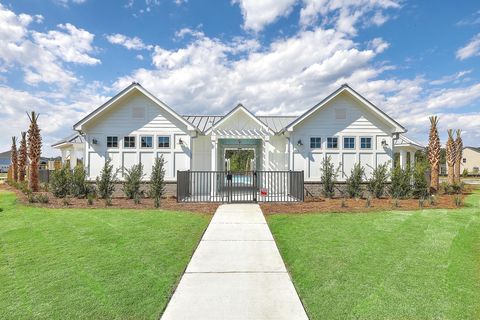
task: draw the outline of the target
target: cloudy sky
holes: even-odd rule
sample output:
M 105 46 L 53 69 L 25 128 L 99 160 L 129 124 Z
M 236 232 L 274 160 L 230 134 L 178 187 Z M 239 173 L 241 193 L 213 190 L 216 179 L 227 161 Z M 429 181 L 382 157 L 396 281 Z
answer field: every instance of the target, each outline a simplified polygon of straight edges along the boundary
M 256 114 L 298 114 L 312 106 L 342 84 L 346 82 L 409 129 L 409 136 L 422 142 L 427 141 L 429 115 L 436 114 L 440 116 L 442 139 L 447 128 L 462 128 L 466 145 L 479 146 L 480 128 L 480 7 L 479 1 L 335 0 L 128 0 L 105 1 L 83 0 L 0 0 L 0 152 L 8 149 L 12 137 L 28 127 L 26 111 L 35 110 L 41 114 L 39 121 L 43 132 L 45 155 L 56 155 L 49 145 L 70 133 L 73 124 L 133 81 L 137 81 L 181 114 L 223 114 L 241 102 Z

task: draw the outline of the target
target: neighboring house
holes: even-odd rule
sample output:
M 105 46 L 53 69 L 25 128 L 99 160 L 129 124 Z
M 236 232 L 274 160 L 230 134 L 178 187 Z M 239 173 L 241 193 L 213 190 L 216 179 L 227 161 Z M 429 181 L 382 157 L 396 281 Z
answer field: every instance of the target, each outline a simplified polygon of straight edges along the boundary
M 465 169 L 468 170 L 469 175 L 470 174 L 479 174 L 480 168 L 480 148 L 472 147 L 465 147 L 462 152 L 461 171 L 462 173 Z
M 83 161 L 84 157 L 85 141 L 81 134 L 76 131 L 69 136 L 59 141 L 52 145 L 53 148 L 58 148 L 61 152 L 61 159 L 62 163 L 69 163 L 71 169 L 75 168 L 75 167 L 79 161 Z
M 342 86 L 308 111 L 298 116 L 256 116 L 240 103 L 224 116 L 196 115 L 181 116 L 137 83 L 133 83 L 73 126 L 78 134 L 75 141 L 83 140 L 83 156 L 89 179 L 93 180 L 98 176 L 106 159 L 110 159 L 121 176 L 125 169 L 142 162 L 148 180 L 155 157 L 163 156 L 166 161 L 166 180 L 175 183 L 178 171 L 188 170 L 205 171 L 224 171 L 226 167 L 225 150 L 238 149 L 254 150 L 253 166 L 256 170 L 283 171 L 303 171 L 306 185 L 320 182 L 322 160 L 328 155 L 339 170 L 338 181 L 345 181 L 355 163 L 360 162 L 369 176 L 377 165 L 387 163 L 391 166 L 395 152 L 400 152 L 402 165 L 406 164 L 408 153 L 413 161 L 413 152 L 423 147 L 402 135 L 406 129 L 346 84 Z M 72 136 L 53 145 L 62 151 L 62 157 L 72 149 Z
M 4 173 L 8 172 L 8 170 L 11 164 L 11 151 L 8 151 L 0 153 L 0 173 Z

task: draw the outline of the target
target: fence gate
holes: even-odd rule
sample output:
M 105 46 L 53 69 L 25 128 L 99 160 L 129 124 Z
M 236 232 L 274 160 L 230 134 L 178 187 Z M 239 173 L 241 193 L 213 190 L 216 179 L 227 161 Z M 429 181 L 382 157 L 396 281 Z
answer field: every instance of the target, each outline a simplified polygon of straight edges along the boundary
M 211 202 L 234 203 L 277 202 L 299 202 L 304 200 L 304 178 L 303 171 L 251 171 L 241 172 L 219 171 L 177 171 L 177 202 Z

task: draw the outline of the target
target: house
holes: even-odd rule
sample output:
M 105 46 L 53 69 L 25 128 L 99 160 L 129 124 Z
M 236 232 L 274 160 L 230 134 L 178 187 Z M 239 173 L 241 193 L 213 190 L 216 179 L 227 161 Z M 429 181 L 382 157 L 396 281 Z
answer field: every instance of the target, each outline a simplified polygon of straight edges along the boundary
M 11 151 L 8 151 L 0 153 L 0 173 L 4 173 L 8 172 L 8 170 L 11 164 Z
M 401 125 L 346 84 L 342 86 L 303 114 L 296 116 L 256 116 L 240 103 L 225 115 L 180 115 L 136 82 L 132 84 L 75 124 L 74 129 L 78 135 L 55 144 L 54 147 L 62 151 L 62 158 L 73 150 L 72 141 L 83 145 L 82 152 L 89 179 L 94 180 L 99 174 L 106 159 L 109 158 L 121 177 L 126 169 L 137 163 L 143 163 L 147 181 L 155 158 L 162 156 L 166 160 L 165 179 L 174 186 L 177 181 L 177 173 L 183 171 L 223 172 L 229 169 L 228 155 L 235 150 L 249 150 L 251 157 L 249 167 L 253 171 L 303 171 L 303 182 L 306 189 L 318 189 L 321 173 L 320 167 L 323 159 L 328 156 L 339 170 L 338 181 L 345 181 L 356 162 L 362 163 L 368 177 L 377 165 L 387 163 L 391 166 L 395 153 L 399 152 L 402 166 L 407 163 L 407 154 L 412 162 L 414 152 L 423 147 L 403 135 L 407 130 Z
M 479 174 L 480 168 L 480 148 L 472 147 L 464 147 L 462 153 L 461 169 L 461 173 L 465 170 L 467 170 L 469 174 Z

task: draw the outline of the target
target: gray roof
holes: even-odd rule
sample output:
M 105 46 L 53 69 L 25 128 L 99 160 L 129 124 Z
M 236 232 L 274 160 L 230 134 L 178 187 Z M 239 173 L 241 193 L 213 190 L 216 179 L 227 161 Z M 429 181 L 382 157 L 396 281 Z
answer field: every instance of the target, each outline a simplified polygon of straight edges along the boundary
M 67 137 L 56 142 L 57 143 L 52 144 L 52 147 L 54 147 L 64 143 L 82 143 L 84 142 L 84 138 L 77 132 L 75 132 L 73 133 Z
M 203 132 L 205 132 L 209 129 L 216 123 L 221 120 L 225 116 L 213 115 L 184 115 L 183 117 L 192 124 L 196 127 Z M 283 129 L 289 124 L 297 118 L 297 116 L 256 116 L 259 120 L 269 127 L 273 132 L 279 132 Z
M 11 151 L 9 151 L 11 150 L 0 153 L 0 158 L 5 159 L 10 159 L 11 157 Z

